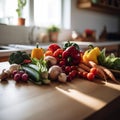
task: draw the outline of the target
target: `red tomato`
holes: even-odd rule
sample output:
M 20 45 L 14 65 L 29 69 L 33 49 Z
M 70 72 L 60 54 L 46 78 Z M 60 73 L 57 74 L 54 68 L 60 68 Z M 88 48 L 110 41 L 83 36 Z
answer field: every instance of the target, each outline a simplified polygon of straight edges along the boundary
M 79 70 L 78 75 L 79 78 L 83 77 L 83 72 L 80 72 Z
M 61 60 L 59 63 L 59 65 L 62 66 L 60 67 L 65 66 L 65 61 Z
M 71 70 L 77 70 L 77 67 L 75 66 L 71 66 Z
M 90 69 L 90 73 L 94 73 L 92 74 L 96 75 L 98 71 L 97 68 L 94 67 Z
M 69 82 L 73 79 L 72 78 L 69 74 L 67 77 L 67 81 Z
M 93 80 L 95 77 L 96 76 L 92 73 L 88 73 L 87 76 L 88 81 L 89 80 Z
M 87 78 L 87 76 L 88 72 L 83 72 L 82 76 L 85 78 Z
M 70 66 L 66 66 L 65 69 L 65 73 L 69 74 L 67 73 L 71 72 L 71 67 Z
M 77 75 L 77 71 L 76 70 L 72 70 L 69 74 L 72 78 L 75 78 Z

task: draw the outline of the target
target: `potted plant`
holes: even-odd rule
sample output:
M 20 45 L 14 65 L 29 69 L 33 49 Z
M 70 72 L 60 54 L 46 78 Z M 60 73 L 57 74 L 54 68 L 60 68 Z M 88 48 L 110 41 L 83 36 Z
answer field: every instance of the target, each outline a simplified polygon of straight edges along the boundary
M 50 42 L 57 42 L 60 29 L 56 26 L 54 25 L 53 25 L 48 28 L 47 29 L 47 30 L 49 37 Z
M 16 11 L 18 15 L 18 25 L 25 25 L 25 18 L 22 17 L 23 13 L 23 10 L 26 5 L 26 2 L 28 1 L 24 0 L 18 0 L 18 9 L 17 7 Z

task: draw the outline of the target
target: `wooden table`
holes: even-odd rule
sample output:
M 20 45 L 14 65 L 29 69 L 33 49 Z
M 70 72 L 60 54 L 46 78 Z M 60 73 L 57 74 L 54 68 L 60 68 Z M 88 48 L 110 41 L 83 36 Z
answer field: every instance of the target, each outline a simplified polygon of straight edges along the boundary
M 101 109 L 112 101 L 119 96 L 120 96 L 120 85 L 113 83 L 109 82 L 106 84 L 102 84 L 100 81 L 102 80 L 97 80 L 93 82 L 88 81 L 83 79 L 76 79 L 71 82 L 65 84 L 57 83 L 52 83 L 49 85 L 44 85 L 40 86 L 30 83 L 17 83 L 13 80 L 8 80 L 8 82 L 0 82 L 0 120 L 79 120 L 84 119 L 94 113 Z M 1 72 L 3 68 L 8 68 L 9 64 L 8 62 L 1 62 L 0 65 L 0 72 Z

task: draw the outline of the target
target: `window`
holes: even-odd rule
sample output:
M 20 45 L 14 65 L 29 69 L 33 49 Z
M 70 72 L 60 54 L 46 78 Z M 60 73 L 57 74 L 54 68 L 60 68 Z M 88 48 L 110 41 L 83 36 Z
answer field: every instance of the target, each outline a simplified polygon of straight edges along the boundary
M 12 0 L 12 4 L 11 6 L 11 1 L 9 0 L 0 0 L 0 22 L 8 24 L 14 24 L 12 23 L 14 18 L 15 18 L 16 14 L 17 0 Z
M 43 27 L 47 27 L 54 24 L 55 25 L 59 26 L 60 28 L 61 24 L 61 1 L 63 0 L 34 0 L 34 21 L 35 25 L 41 26 Z
M 26 25 L 29 26 L 34 25 L 43 27 L 47 27 L 54 24 L 54 25 L 58 25 L 56 26 L 61 27 L 61 16 L 62 10 L 61 12 L 62 8 L 61 9 L 62 5 L 62 0 L 27 0 L 27 4 L 24 10 L 24 16 L 22 16 L 26 18 Z M 17 23 L 17 15 L 16 11 L 17 5 L 17 0 L 0 0 L 0 23 L 3 23 L 12 25 L 16 25 Z

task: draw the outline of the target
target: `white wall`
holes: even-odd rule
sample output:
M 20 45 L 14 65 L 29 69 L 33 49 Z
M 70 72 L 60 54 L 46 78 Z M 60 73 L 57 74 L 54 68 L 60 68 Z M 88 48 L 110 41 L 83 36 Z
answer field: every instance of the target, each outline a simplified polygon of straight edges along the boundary
M 69 40 L 69 38 L 71 34 L 71 30 L 77 30 L 77 31 L 82 33 L 86 28 L 95 29 L 98 37 L 102 30 L 104 25 L 106 25 L 109 32 L 118 32 L 116 31 L 120 30 L 120 25 L 119 20 L 117 17 L 110 15 L 102 13 L 86 10 L 82 10 L 77 8 L 77 0 L 65 0 L 64 7 L 63 7 L 65 11 L 63 12 L 66 12 L 62 15 L 64 16 L 63 21 L 63 27 L 64 27 L 68 30 L 62 30 L 59 37 L 59 41 L 64 40 Z M 30 27 L 18 26 L 12 26 L 4 25 L 0 25 L 0 44 L 12 44 L 10 43 L 18 44 L 30 44 L 29 37 Z M 37 37 L 33 36 L 34 41 L 37 39 L 35 38 Z M 38 31 L 40 30 L 36 28 L 36 31 Z
M 118 32 L 119 28 L 119 21 L 118 16 L 116 16 L 104 13 L 97 12 L 88 10 L 78 9 L 77 6 L 77 0 L 71 0 L 71 29 L 81 31 L 79 32 L 83 32 L 86 28 L 88 28 L 96 30 L 97 35 L 98 37 L 101 32 L 104 26 L 105 25 L 106 25 L 108 32 Z

